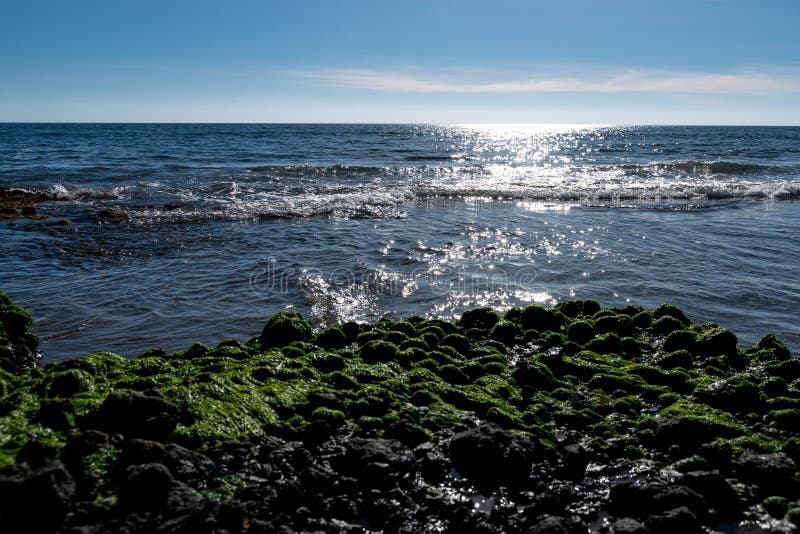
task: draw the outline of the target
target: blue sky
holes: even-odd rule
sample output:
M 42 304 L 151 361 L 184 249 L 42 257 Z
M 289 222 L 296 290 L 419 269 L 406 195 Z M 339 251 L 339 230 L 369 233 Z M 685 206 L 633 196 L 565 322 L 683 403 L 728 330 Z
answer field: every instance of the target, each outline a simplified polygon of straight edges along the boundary
M 662 0 L 472 0 L 316 0 L 206 0 L 70 1 L 4 0 L 0 5 L 0 121 L 305 122 L 535 122 L 687 124 L 800 124 L 800 2 L 796 0 Z

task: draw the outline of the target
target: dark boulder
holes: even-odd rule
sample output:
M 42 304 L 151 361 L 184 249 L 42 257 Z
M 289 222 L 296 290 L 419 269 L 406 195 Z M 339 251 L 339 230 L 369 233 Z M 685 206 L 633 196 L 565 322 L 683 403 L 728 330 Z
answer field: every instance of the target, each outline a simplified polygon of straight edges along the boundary
M 673 445 L 680 447 L 682 451 L 687 452 L 696 450 L 699 445 L 712 440 L 715 436 L 714 430 L 711 424 L 698 419 L 680 417 L 674 418 L 658 419 L 654 428 L 655 442 L 654 444 L 665 449 Z
M 537 451 L 534 440 L 528 435 L 502 430 L 499 426 L 489 423 L 456 434 L 450 442 L 449 451 L 454 466 L 464 475 L 473 479 L 478 485 L 488 488 L 517 484 L 529 478 L 533 460 Z
M 168 495 L 174 484 L 173 478 L 166 466 L 157 463 L 135 465 L 129 468 L 127 476 L 120 486 L 118 496 L 117 507 L 122 511 L 127 513 L 146 512 L 156 511 L 165 505 Z
M 609 534 L 649 534 L 649 531 L 644 524 L 637 520 L 629 517 L 616 520 L 609 528 Z
M 655 497 L 666 487 L 664 482 L 659 480 L 651 480 L 644 477 L 617 482 L 611 486 L 609 494 L 609 510 L 614 514 L 621 517 L 632 517 L 638 519 L 642 519 L 658 510 L 655 504 Z
M 717 471 L 696 471 L 687 473 L 681 480 L 681 484 L 693 490 L 702 496 L 708 506 L 716 511 L 718 516 L 723 519 L 737 519 L 743 511 L 743 502 L 731 484 Z
M 167 440 L 177 426 L 179 413 L 177 405 L 158 396 L 144 394 L 136 392 L 115 392 L 110 394 L 96 410 L 88 415 L 83 427 L 99 430 L 112 434 L 122 434 L 129 438 L 137 437 L 162 441 Z
M 270 318 L 266 323 L 260 336 L 261 346 L 268 347 L 283 347 L 295 341 L 305 341 L 310 339 L 312 335 L 311 325 L 306 320 L 299 312 L 292 310 L 286 310 L 277 313 Z
M 497 313 L 490 307 L 480 307 L 464 312 L 458 322 L 462 329 L 466 331 L 475 328 L 487 331 L 493 327 L 500 319 Z
M 343 454 L 331 460 L 332 467 L 342 474 L 353 477 L 369 487 L 387 489 L 393 487 L 403 479 L 410 479 L 416 472 L 416 459 L 411 449 L 399 441 L 391 439 L 373 438 L 352 438 L 346 442 Z
M 733 450 L 730 444 L 719 441 L 714 441 L 701 444 L 697 451 L 698 455 L 705 459 L 711 468 L 721 471 L 723 473 L 730 473 L 732 466 L 732 460 Z
M 75 495 L 76 487 L 73 478 L 61 462 L 56 461 L 24 478 L 10 497 L 10 500 L 0 504 L 3 510 L 0 522 L 3 532 L 23 532 L 50 533 L 60 530 Z
M 795 478 L 797 471 L 797 467 L 794 461 L 782 453 L 760 453 L 749 450 L 742 453 L 734 462 L 734 472 L 737 477 L 746 482 L 758 485 L 763 494 L 790 493 L 797 489 L 797 482 Z
M 705 532 L 700 523 L 697 517 L 691 510 L 686 507 L 680 507 L 647 517 L 646 525 L 649 531 L 653 534 L 673 534 L 677 533 L 686 534 L 701 534 Z

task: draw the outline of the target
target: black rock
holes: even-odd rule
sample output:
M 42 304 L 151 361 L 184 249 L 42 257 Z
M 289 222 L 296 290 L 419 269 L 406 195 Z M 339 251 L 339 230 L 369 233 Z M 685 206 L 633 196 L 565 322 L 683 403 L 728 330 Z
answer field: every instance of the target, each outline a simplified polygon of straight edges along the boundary
M 40 403 L 40 408 L 33 421 L 54 430 L 68 430 L 73 426 L 72 417 L 74 413 L 74 408 L 72 402 L 67 399 L 45 399 Z
M 116 469 L 118 473 L 125 474 L 128 467 L 139 464 L 156 463 L 161 463 L 166 453 L 165 446 L 159 442 L 137 438 L 133 438 L 125 442 L 120 451 L 116 461 Z
M 517 484 L 529 478 L 536 447 L 532 438 L 528 435 L 502 430 L 499 426 L 489 423 L 461 432 L 453 437 L 449 446 L 450 456 L 455 467 L 463 474 L 473 479 L 477 484 L 489 488 Z
M 743 503 L 735 490 L 731 485 L 718 471 L 698 471 L 687 473 L 681 480 L 682 484 L 703 496 L 707 505 L 715 510 L 721 519 L 736 519 L 742 514 Z
M 122 511 L 130 513 L 135 512 L 145 512 L 158 510 L 166 503 L 167 497 L 174 484 L 173 478 L 166 466 L 156 463 L 150 463 L 129 467 L 128 475 L 119 488 L 117 507 Z
M 627 517 L 619 519 L 612 524 L 609 529 L 609 534 L 651 534 L 644 524 L 632 518 Z
M 611 486 L 609 497 L 609 510 L 614 514 L 621 517 L 631 517 L 639 519 L 645 518 L 649 515 L 658 511 L 655 501 L 656 496 L 665 488 L 665 484 L 659 480 L 652 481 L 645 478 L 639 478 L 619 482 Z
M 570 480 L 578 480 L 583 478 L 590 459 L 589 453 L 587 449 L 581 445 L 577 444 L 571 444 L 564 447 L 562 454 L 564 465 L 564 473 Z
M 4 532 L 25 532 L 48 533 L 58 531 L 63 523 L 72 502 L 76 489 L 73 479 L 70 474 L 61 462 L 56 461 L 26 477 L 21 483 L 11 498 L 11 502 L 3 503 L 8 505 L 0 519 L 0 523 Z
M 724 473 L 730 473 L 732 466 L 732 448 L 730 444 L 725 443 L 718 441 L 713 441 L 708 443 L 703 444 L 698 448 L 697 453 L 708 462 L 709 466 Z
M 655 445 L 666 449 L 673 445 L 678 445 L 683 453 L 685 454 L 695 451 L 699 445 L 712 440 L 715 436 L 711 424 L 697 419 L 687 418 L 669 418 L 657 420 L 654 430 Z
M 19 463 L 26 462 L 31 468 L 38 468 L 42 467 L 55 456 L 57 451 L 53 446 L 47 445 L 35 439 L 31 439 L 19 450 L 16 456 L 16 461 Z
M 202 453 L 194 451 L 173 443 L 167 445 L 163 462 L 177 479 L 186 482 L 202 481 L 216 470 L 216 466 L 212 460 Z
M 93 501 L 99 488 L 100 476 L 94 469 L 84 463 L 84 459 L 89 455 L 111 447 L 108 435 L 99 431 L 89 430 L 80 432 L 69 439 L 60 453 L 60 458 L 75 480 L 77 487 L 76 499 Z
M 174 403 L 157 396 L 133 392 L 113 392 L 105 399 L 98 409 L 91 413 L 82 427 L 97 429 L 111 434 L 120 433 L 129 438 L 143 438 L 164 441 L 172 434 L 178 422 L 179 409 Z
M 782 453 L 758 453 L 754 451 L 745 451 L 734 461 L 734 474 L 743 481 L 757 485 L 765 494 L 786 493 L 795 491 L 797 487 L 795 476 L 797 469 L 795 462 Z
M 692 511 L 685 507 L 679 507 L 659 514 L 650 516 L 646 521 L 646 525 L 649 531 L 653 534 L 673 534 L 677 533 L 686 534 L 700 534 L 704 532 L 697 517 Z
M 695 491 L 685 486 L 678 486 L 670 485 L 659 492 L 655 497 L 655 505 L 659 511 L 681 508 L 686 508 L 699 517 L 704 517 L 707 513 L 708 507 L 703 497 Z
M 15 407 L 14 403 L 4 397 L 0 397 L 0 417 L 2 417 L 9 414 Z
M 370 487 L 382 488 L 394 486 L 401 479 L 411 477 L 416 471 L 416 460 L 410 448 L 397 440 L 362 438 L 351 438 L 345 445 L 344 455 L 338 457 L 331 460 L 332 466 L 340 473 L 354 477 Z
M 565 527 L 563 518 L 549 515 L 546 515 L 525 530 L 527 534 L 569 534 L 569 530 Z

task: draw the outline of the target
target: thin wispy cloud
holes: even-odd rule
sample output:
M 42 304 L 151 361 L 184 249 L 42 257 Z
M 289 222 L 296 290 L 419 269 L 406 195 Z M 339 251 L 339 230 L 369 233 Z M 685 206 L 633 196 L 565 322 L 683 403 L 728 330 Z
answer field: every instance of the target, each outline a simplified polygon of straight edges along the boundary
M 576 75 L 541 74 L 512 76 L 507 73 L 481 73 L 469 72 L 459 75 L 450 71 L 445 75 L 423 71 L 402 71 L 355 69 L 323 69 L 307 71 L 294 71 L 293 75 L 314 80 L 330 86 L 378 91 L 417 93 L 559 93 L 570 92 L 593 93 L 631 93 L 742 94 L 762 95 L 778 93 L 800 93 L 800 72 L 747 70 L 724 73 L 709 73 L 627 69 L 603 75 L 598 74 Z

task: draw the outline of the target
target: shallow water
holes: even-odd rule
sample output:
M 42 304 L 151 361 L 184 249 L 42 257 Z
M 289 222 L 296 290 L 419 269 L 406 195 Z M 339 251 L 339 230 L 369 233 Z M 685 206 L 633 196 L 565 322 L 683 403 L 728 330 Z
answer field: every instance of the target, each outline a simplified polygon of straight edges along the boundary
M 800 251 L 795 236 L 800 220 L 800 128 L 429 126 L 355 125 L 0 125 L 0 182 L 2 186 L 48 191 L 52 200 L 38 209 L 54 216 L 41 222 L 21 219 L 0 224 L 0 286 L 34 315 L 46 359 L 61 359 L 103 349 L 134 356 L 153 346 L 176 350 L 198 340 L 214 343 L 225 337 L 245 338 L 258 333 L 266 317 L 288 305 L 300 309 L 321 326 L 342 321 L 421 314 L 451 317 L 472 306 L 488 304 L 502 309 L 531 302 L 550 304 L 569 298 L 595 298 L 607 305 L 676 303 L 695 321 L 713 321 L 732 328 L 745 344 L 773 331 L 797 353 L 800 337 L 795 311 L 800 298 Z M 121 220 L 97 219 L 98 211 L 110 208 L 126 210 L 130 216 Z

